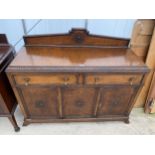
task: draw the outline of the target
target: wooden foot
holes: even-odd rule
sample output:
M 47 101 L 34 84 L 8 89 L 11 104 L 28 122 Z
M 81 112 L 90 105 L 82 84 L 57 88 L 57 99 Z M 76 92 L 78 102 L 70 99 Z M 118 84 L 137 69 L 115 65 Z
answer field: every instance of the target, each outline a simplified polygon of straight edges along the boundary
M 19 126 L 18 128 L 17 126 L 15 129 L 15 132 L 19 132 L 20 130 Z
M 124 120 L 125 123 L 128 124 L 130 123 L 129 119 Z
M 15 119 L 14 115 L 12 115 L 8 117 L 10 121 L 14 128 L 15 132 L 21 131 L 20 130 L 20 128 L 19 128 Z
M 23 126 L 25 126 L 29 125 L 29 121 L 28 123 L 24 118 L 24 121 Z

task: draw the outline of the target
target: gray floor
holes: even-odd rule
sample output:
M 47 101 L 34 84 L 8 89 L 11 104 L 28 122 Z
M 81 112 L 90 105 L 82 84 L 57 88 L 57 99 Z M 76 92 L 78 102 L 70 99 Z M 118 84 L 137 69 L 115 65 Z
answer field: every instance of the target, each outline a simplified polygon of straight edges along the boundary
M 155 114 L 146 114 L 144 113 L 142 108 L 134 108 L 132 111 L 130 118 L 130 124 L 126 124 L 122 122 L 95 122 L 85 123 L 87 122 L 81 123 L 60 123 L 40 124 L 30 124 L 30 125 L 26 127 L 22 127 L 23 119 L 23 117 L 19 109 L 17 109 L 15 114 L 18 123 L 21 128 L 20 132 L 16 133 L 13 129 L 10 123 L 7 118 L 4 118 L 0 117 L 0 134 L 3 135 L 9 134 L 13 135 L 16 134 L 18 135 L 23 134 L 34 135 L 38 134 L 40 135 L 44 134 L 44 135 L 48 134 L 53 135 L 77 135 L 82 134 L 80 135 L 88 134 L 97 135 L 101 134 L 124 135 L 134 135 L 141 134 L 139 135 L 146 134 L 155 134 Z

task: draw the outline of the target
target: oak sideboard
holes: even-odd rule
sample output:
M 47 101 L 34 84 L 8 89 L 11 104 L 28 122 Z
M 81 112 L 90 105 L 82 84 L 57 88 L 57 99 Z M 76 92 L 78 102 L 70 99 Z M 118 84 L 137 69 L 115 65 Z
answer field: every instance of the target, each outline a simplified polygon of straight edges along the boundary
M 36 35 L 24 36 L 25 45 L 7 68 L 6 72 L 11 84 L 21 109 L 24 115 L 24 121 L 23 126 L 32 123 L 63 122 L 94 121 L 124 121 L 125 123 L 129 123 L 129 115 L 131 111 L 138 93 L 143 85 L 145 80 L 146 75 L 149 70 L 141 59 L 133 53 L 131 49 L 128 47 L 129 43 L 129 39 L 116 38 L 89 34 L 85 29 L 73 29 L 68 34 Z

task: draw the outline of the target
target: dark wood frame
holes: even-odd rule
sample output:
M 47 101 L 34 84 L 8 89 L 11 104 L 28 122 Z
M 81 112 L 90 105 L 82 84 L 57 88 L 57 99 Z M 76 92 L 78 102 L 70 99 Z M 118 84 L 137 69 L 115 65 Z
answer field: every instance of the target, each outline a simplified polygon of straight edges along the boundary
M 14 57 L 14 52 L 15 52 L 13 47 L 8 43 L 7 38 L 5 34 L 0 34 L 0 46 L 4 47 L 8 47 L 8 49 L 5 53 L 0 60 L 0 93 L 0 102 L 1 109 L 2 109 L 0 113 L 0 117 L 8 117 L 8 118 L 13 126 L 16 132 L 20 130 L 20 129 L 17 124 L 16 120 L 14 116 L 14 112 L 15 112 L 17 106 L 17 102 L 12 89 L 6 75 L 5 70 L 6 68 L 13 59 Z M 6 95 L 7 93 L 7 97 Z M 7 98 L 9 99 L 6 99 Z

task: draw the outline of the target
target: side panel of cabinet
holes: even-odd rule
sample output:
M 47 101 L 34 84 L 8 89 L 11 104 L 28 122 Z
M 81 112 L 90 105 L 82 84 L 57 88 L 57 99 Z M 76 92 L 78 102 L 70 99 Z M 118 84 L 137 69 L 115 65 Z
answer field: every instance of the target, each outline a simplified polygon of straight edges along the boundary
M 133 87 L 127 86 L 117 86 L 113 87 L 108 86 L 101 89 L 101 96 L 98 109 L 97 116 L 100 117 L 104 116 L 105 115 L 123 115 L 127 114 L 128 109 L 130 105 L 129 106 L 131 99 L 132 101 L 133 96 L 135 92 L 135 89 Z
M 2 96 L 1 95 L 0 93 L 0 114 L 7 114 L 8 112 L 8 110 L 6 106 Z
M 21 89 L 19 88 L 20 95 L 23 101 L 22 101 L 24 105 L 23 105 L 26 112 L 28 116 L 28 117 L 33 118 L 45 118 L 49 117 L 54 118 L 59 118 L 58 107 L 58 98 L 57 100 L 58 93 L 56 88 L 42 87 L 24 87 Z
M 92 117 L 94 112 L 97 95 L 96 93 L 96 89 L 92 87 L 77 87 L 72 88 L 72 87 L 69 88 L 65 87 L 67 88 L 62 88 L 62 102 L 63 116 L 66 118 L 81 118 Z
M 3 110 L 2 112 L 1 104 L 0 106 L 0 114 L 2 114 Z
M 3 102 L 1 102 L 1 105 L 5 114 L 6 112 L 7 114 L 11 112 L 12 112 L 12 110 L 14 107 L 16 103 L 16 99 L 14 95 L 13 91 L 11 87 L 7 77 L 4 71 L 2 73 L 1 71 L 0 78 L 0 86 L 1 100 L 3 100 Z

